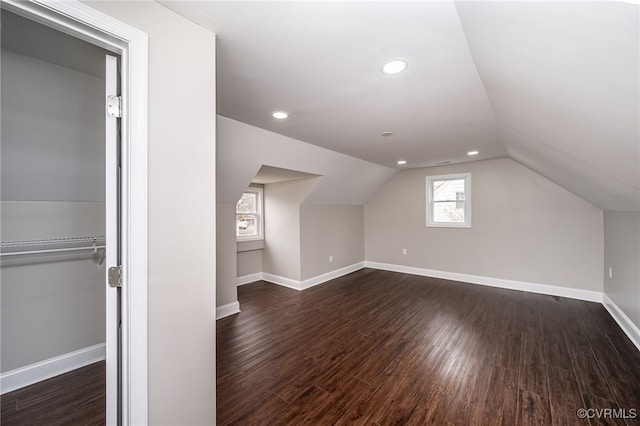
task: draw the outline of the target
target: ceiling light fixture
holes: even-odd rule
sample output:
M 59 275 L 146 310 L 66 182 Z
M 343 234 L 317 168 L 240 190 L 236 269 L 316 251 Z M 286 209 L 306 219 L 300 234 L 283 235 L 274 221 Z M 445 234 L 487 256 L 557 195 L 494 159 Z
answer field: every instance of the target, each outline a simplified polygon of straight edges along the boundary
M 470 156 L 474 156 L 478 154 L 480 152 L 476 150 L 471 151 L 467 152 L 467 155 Z
M 403 165 L 407 164 L 407 161 L 405 160 L 398 160 L 397 163 L 399 165 Z
M 386 137 L 392 136 L 394 134 L 390 131 L 386 131 L 381 133 L 381 136 Z
M 289 114 L 283 111 L 276 111 L 272 113 L 272 117 L 280 120 L 288 118 Z
M 402 59 L 395 59 L 388 61 L 384 64 L 382 68 L 382 72 L 386 74 L 396 74 L 401 72 L 405 70 L 408 65 L 406 60 Z

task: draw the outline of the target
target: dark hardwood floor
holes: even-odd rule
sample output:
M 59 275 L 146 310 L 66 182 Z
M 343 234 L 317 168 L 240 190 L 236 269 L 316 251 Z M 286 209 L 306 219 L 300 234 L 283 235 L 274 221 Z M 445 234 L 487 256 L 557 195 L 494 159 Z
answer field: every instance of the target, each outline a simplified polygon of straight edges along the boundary
M 44 426 L 57 425 L 77 425 L 88 426 L 105 424 L 105 362 L 101 361 L 15 391 L 0 396 L 1 402 L 0 424 L 4 426 L 17 425 L 40 425 Z
M 513 425 L 520 424 L 561 425 L 640 424 L 640 354 L 600 304 L 369 269 L 365 269 L 302 292 L 259 281 L 238 289 L 242 313 L 217 321 L 217 425 L 225 425 L 461 425 Z M 627 417 L 639 416 L 634 419 L 605 418 L 579 419 L 578 409 L 592 409 L 588 415 L 596 415 L 595 409 L 625 409 Z

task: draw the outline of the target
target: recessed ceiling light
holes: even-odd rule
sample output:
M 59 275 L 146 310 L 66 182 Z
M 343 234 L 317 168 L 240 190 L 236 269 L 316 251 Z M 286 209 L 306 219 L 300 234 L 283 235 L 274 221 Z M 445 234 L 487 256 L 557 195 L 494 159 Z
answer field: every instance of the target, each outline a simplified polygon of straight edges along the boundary
M 402 59 L 394 59 L 385 63 L 382 68 L 382 72 L 386 74 L 396 74 L 401 72 L 405 70 L 408 65 L 406 60 Z
M 466 154 L 469 156 L 474 156 L 478 154 L 480 152 L 476 150 L 472 150 L 474 151 L 470 151 Z
M 289 117 L 288 113 L 281 111 L 276 111 L 272 113 L 272 117 L 278 119 L 285 119 Z
M 386 131 L 381 133 L 382 136 L 387 137 L 391 136 L 394 134 L 390 131 Z
M 407 161 L 405 160 L 398 160 L 397 163 L 399 165 L 403 165 L 407 164 Z

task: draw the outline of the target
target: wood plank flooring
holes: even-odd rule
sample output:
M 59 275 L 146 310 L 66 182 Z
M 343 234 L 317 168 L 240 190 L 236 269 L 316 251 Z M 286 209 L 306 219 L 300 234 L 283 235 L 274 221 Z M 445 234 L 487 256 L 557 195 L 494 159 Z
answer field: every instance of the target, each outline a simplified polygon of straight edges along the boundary
M 104 425 L 106 420 L 105 413 L 105 362 L 101 361 L 6 394 L 1 396 L 1 409 L 0 422 L 2 426 L 25 425 L 72 425 L 93 426 Z
M 577 409 L 626 409 L 627 417 L 632 417 L 634 408 L 640 417 L 640 354 L 600 304 L 395 273 L 365 269 L 302 292 L 259 281 L 238 288 L 242 313 L 217 321 L 217 425 L 227 425 L 491 425 L 631 425 L 640 424 L 640 418 L 607 418 L 579 419 Z

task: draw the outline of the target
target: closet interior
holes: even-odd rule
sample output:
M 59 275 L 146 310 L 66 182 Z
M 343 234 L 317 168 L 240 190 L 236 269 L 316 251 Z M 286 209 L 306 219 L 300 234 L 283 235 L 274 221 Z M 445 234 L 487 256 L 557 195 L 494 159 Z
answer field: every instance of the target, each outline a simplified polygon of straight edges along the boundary
M 10 12 L 3 10 L 1 42 L 1 112 L 0 177 L 1 293 L 0 368 L 3 400 L 11 393 L 64 372 L 98 362 L 104 367 L 105 341 L 105 97 L 105 50 Z M 8 413 L 3 401 L 3 421 L 11 414 L 25 421 L 18 413 Z M 28 404 L 22 404 L 24 410 L 29 410 Z

